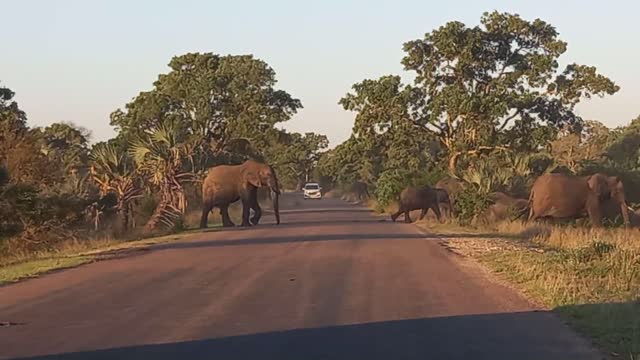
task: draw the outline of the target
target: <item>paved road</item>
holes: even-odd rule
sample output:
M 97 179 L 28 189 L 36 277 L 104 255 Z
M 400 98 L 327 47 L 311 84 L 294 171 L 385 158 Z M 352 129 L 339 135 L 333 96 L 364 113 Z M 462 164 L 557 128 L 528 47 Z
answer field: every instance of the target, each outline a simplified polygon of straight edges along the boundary
M 300 201 L 282 214 L 283 224 L 276 227 L 268 214 L 263 225 L 248 229 L 235 229 L 198 234 L 198 238 L 161 245 L 139 255 L 99 262 L 0 288 L 0 319 L 23 324 L 0 329 L 0 358 L 27 357 L 77 359 L 322 359 L 599 359 L 589 348 L 550 313 L 534 312 L 529 304 L 513 292 L 486 279 L 479 270 L 442 248 L 436 235 L 423 234 L 413 225 L 383 222 L 363 208 L 353 207 L 335 199 Z

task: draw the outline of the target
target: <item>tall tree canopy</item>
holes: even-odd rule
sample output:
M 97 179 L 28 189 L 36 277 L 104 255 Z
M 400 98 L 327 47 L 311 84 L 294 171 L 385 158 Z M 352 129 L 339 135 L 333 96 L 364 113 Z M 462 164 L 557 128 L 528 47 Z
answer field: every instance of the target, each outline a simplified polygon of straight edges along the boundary
M 615 93 L 620 89 L 613 81 L 597 73 L 595 67 L 569 63 L 564 70 L 559 71 L 558 59 L 566 50 L 567 44 L 559 39 L 554 27 L 539 19 L 528 21 L 515 14 L 493 12 L 483 14 L 479 26 L 471 27 L 456 21 L 450 22 L 418 39 L 404 43 L 405 56 L 402 61 L 405 69 L 415 73 L 414 85 L 402 85 L 397 77 L 384 77 L 377 81 L 366 80 L 353 86 L 356 94 L 349 94 L 341 101 L 347 109 L 357 111 L 366 121 L 356 120 L 355 133 L 369 133 L 400 124 L 405 124 L 403 131 L 409 131 L 409 125 L 424 133 L 424 137 L 436 139 L 448 154 L 450 168 L 454 168 L 460 155 L 503 149 L 518 151 L 533 151 L 552 140 L 558 130 L 569 126 L 576 130 L 582 129 L 583 121 L 573 110 L 581 99 Z M 366 98 L 354 105 L 354 101 L 366 94 Z
M 42 153 L 38 140 L 37 132 L 28 128 L 26 123 L 27 117 L 14 100 L 14 92 L 7 88 L 0 88 L 0 166 L 4 166 L 13 183 L 21 182 L 33 185 L 49 185 L 55 182 L 58 171 L 55 164 L 49 161 L 46 156 Z
M 294 180 L 297 190 L 301 189 L 305 181 L 309 181 L 310 177 L 317 165 L 323 150 L 328 147 L 329 141 L 325 135 L 308 132 L 304 134 L 296 133 L 288 133 L 283 130 L 278 140 L 272 147 L 270 147 L 265 155 L 276 165 L 280 177 L 285 179 L 285 185 L 287 179 Z
M 60 171 L 64 173 L 75 172 L 88 166 L 89 154 L 89 145 L 90 133 L 87 129 L 81 128 L 71 123 L 63 123 L 55 123 L 42 129 L 36 129 L 39 140 L 42 153 L 52 161 L 63 165 Z
M 26 130 L 26 115 L 23 111 L 19 109 L 17 102 L 13 100 L 15 93 L 8 88 L 0 87 L 0 142 L 2 142 L 9 131 L 13 133 L 17 131 Z
M 136 134 L 154 129 L 169 120 L 182 127 L 195 151 L 200 150 L 201 154 L 220 154 L 232 139 L 247 138 L 252 144 L 265 144 L 276 123 L 288 120 L 302 106 L 300 101 L 284 91 L 275 89 L 275 72 L 264 62 L 249 55 L 236 56 L 234 55 L 222 56 L 210 53 L 190 53 L 180 56 L 174 57 L 169 64 L 171 71 L 167 74 L 160 75 L 151 91 L 141 93 L 130 103 L 126 105 L 126 111 L 118 110 L 111 115 L 111 124 L 115 126 L 128 141 Z M 199 157 L 200 167 L 205 167 L 210 159 L 205 155 Z

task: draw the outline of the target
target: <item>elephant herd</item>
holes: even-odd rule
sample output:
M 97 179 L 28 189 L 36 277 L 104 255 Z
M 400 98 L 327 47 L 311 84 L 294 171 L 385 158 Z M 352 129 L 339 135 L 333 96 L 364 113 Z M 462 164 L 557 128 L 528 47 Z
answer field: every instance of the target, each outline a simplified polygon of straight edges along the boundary
M 528 199 L 520 199 L 498 192 L 490 194 L 489 199 L 491 204 L 484 215 L 485 219 L 494 221 L 503 219 L 513 213 L 518 217 L 528 213 L 528 221 L 545 218 L 563 219 L 588 217 L 594 227 L 602 226 L 604 204 L 616 204 L 627 227 L 630 223 L 629 208 L 626 201 L 623 183 L 618 177 L 598 173 L 588 176 L 575 176 L 558 173 L 547 173 L 537 178 L 533 185 Z M 234 226 L 229 216 L 228 207 L 240 199 L 242 203 L 242 226 L 258 225 L 262 213 L 258 200 L 258 188 L 269 188 L 277 225 L 280 221 L 278 198 L 281 192 L 276 174 L 273 167 L 250 159 L 239 165 L 220 165 L 210 169 L 202 185 L 202 214 L 200 228 L 207 228 L 208 216 L 214 207 L 219 207 L 224 227 Z M 420 220 L 424 218 L 428 210 L 432 210 L 440 222 L 443 214 L 448 217 L 453 216 L 457 196 L 464 188 L 462 182 L 454 178 L 443 178 L 434 187 L 424 186 L 411 186 L 404 189 L 399 196 L 399 210 L 390 216 L 393 222 L 403 213 L 405 222 L 411 222 L 410 211 L 421 210 Z M 361 199 L 369 196 L 367 184 L 363 182 L 355 182 L 351 189 Z M 250 210 L 254 210 L 254 216 L 250 218 Z
M 629 208 L 626 202 L 624 187 L 622 181 L 617 177 L 598 173 L 588 176 L 575 176 L 558 173 L 548 173 L 537 178 L 533 185 L 528 199 L 519 199 L 500 192 L 492 193 L 489 197 L 490 205 L 483 216 L 486 220 L 493 221 L 504 219 L 512 215 L 519 217 L 528 213 L 527 222 L 545 218 L 570 219 L 588 217 L 594 227 L 601 227 L 604 214 L 605 204 L 616 204 L 623 218 L 625 225 L 629 227 L 630 221 Z M 451 216 L 457 196 L 464 187 L 459 180 L 452 178 L 446 178 L 439 181 L 434 187 L 424 186 L 417 187 L 413 186 L 405 188 L 400 194 L 398 211 L 390 217 L 394 222 L 400 214 L 404 213 L 404 222 L 411 222 L 410 211 L 417 210 L 423 210 L 419 219 L 423 219 L 429 209 L 433 211 L 440 222 L 442 211 L 446 210 L 447 216 Z

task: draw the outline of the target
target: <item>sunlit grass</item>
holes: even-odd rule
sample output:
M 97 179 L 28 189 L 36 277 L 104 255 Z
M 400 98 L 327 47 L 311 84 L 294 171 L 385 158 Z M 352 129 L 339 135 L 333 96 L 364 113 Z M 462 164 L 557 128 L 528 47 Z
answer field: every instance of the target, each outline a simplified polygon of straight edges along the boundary
M 19 280 L 36 276 L 50 271 L 74 267 L 90 262 L 93 258 L 90 256 L 76 256 L 74 257 L 67 257 L 33 260 L 11 265 L 0 267 L 0 285 L 3 284 L 15 282 Z

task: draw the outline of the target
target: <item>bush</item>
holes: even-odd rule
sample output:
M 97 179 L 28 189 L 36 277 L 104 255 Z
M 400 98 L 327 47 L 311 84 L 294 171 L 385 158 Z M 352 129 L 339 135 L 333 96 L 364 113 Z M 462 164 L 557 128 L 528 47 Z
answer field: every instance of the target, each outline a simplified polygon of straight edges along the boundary
M 85 210 L 89 204 L 88 200 L 69 194 L 62 194 L 48 195 L 40 192 L 32 186 L 21 184 L 5 186 L 0 195 L 0 237 L 5 237 L 0 252 L 6 253 L 21 251 L 33 251 L 51 247 L 55 244 L 63 240 L 74 237 L 77 231 L 84 230 L 85 220 Z
M 436 167 L 430 171 L 425 172 L 418 176 L 412 181 L 411 180 L 412 185 L 427 186 L 434 187 L 439 180 L 447 176 L 448 172 L 444 168 L 440 167 Z
M 382 172 L 376 184 L 375 195 L 379 206 L 383 208 L 389 205 L 392 201 L 396 200 L 403 189 L 411 183 L 409 175 L 406 171 L 398 170 L 387 170 Z
M 488 195 L 476 190 L 473 186 L 467 185 L 462 191 L 457 194 L 455 203 L 454 205 L 458 220 L 461 224 L 466 225 L 471 224 L 478 214 L 482 214 L 487 209 L 490 204 Z
M 138 214 L 142 222 L 144 222 L 152 216 L 159 202 L 156 196 L 150 192 L 146 192 L 141 199 L 138 207 L 137 208 Z

